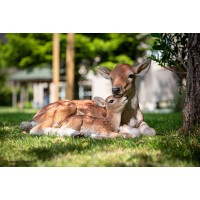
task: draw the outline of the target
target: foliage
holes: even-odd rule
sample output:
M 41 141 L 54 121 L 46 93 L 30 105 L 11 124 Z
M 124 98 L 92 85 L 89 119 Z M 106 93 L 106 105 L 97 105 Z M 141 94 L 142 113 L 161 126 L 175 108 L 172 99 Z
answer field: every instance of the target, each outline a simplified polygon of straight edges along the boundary
M 81 62 L 87 60 L 88 67 L 89 66 L 95 67 L 98 65 L 104 65 L 110 68 L 112 68 L 118 63 L 123 63 L 134 64 L 137 60 L 138 59 L 145 56 L 146 54 L 146 50 L 150 49 L 151 38 L 149 34 L 143 34 L 121 33 L 109 33 L 107 34 L 77 34 L 77 37 L 86 38 L 90 41 L 88 44 L 89 54 L 87 54 L 80 56 L 85 59 L 84 60 L 80 60 Z M 80 45 L 80 52 L 83 49 Z M 77 45 L 81 44 L 77 40 Z
M 155 128 L 158 133 L 155 137 L 150 137 L 142 136 L 138 138 L 132 139 L 96 140 L 87 138 L 76 138 L 48 136 L 32 136 L 19 130 L 19 123 L 24 120 L 28 120 L 33 116 L 34 112 L 15 112 L 11 109 L 0 109 L 0 165 L 3 166 L 200 166 L 200 144 L 199 146 L 200 140 L 199 136 L 195 137 L 186 138 L 178 136 L 177 129 L 181 127 L 182 122 L 181 113 L 159 114 L 146 114 L 145 119 L 151 126 Z
M 4 66 L 9 67 L 13 67 L 13 66 L 21 68 L 26 68 L 40 65 L 50 63 L 52 59 L 52 34 L 46 34 L 48 33 L 43 34 L 35 33 L 19 33 L 17 34 L 11 33 L 5 35 L 6 40 L 3 45 L 2 43 L 1 46 L 1 54 L 3 54 Z
M 156 33 L 152 34 L 151 35 L 156 38 L 152 47 L 154 51 L 150 58 L 155 61 L 159 63 L 159 65 L 174 72 L 182 82 L 182 79 L 186 77 L 187 56 L 187 52 L 188 34 L 184 33 Z
M 97 65 L 102 65 L 107 67 L 112 68 L 118 63 L 122 63 L 125 62 L 130 64 L 134 64 L 137 59 L 145 56 L 147 48 L 148 50 L 152 41 L 150 34 L 114 33 L 102 33 L 98 34 L 92 33 L 86 33 L 82 34 L 78 33 L 75 36 L 75 85 L 75 98 L 78 98 L 77 94 L 78 83 L 80 76 L 78 72 L 81 66 L 85 66 L 86 72 L 90 69 L 95 69 Z M 0 41 L 0 73 L 5 77 L 8 72 L 8 67 L 14 67 L 22 69 L 29 69 L 35 67 L 52 66 L 52 33 L 8 33 L 3 36 L 5 37 L 4 41 Z M 65 71 L 66 49 L 66 42 L 67 34 L 60 34 L 60 60 L 61 72 L 64 76 Z M 2 69 L 6 69 L 5 73 L 1 73 Z
M 32 108 L 32 103 L 28 101 L 24 102 L 24 108 L 30 108 L 28 109 Z
M 8 106 L 12 105 L 12 92 L 10 87 L 4 84 L 4 82 L 0 81 L 0 105 L 4 106 Z M 1 79 L 1 75 L 0 77 Z
M 114 33 L 102 34 L 90 34 L 75 34 L 75 60 L 77 68 L 83 64 L 87 67 L 96 67 L 97 64 L 105 62 L 110 62 L 115 63 L 126 62 L 132 65 L 136 59 L 141 57 L 145 55 L 147 49 L 149 49 L 149 45 L 151 41 L 151 38 L 149 34 Z M 52 61 L 52 34 L 48 33 L 20 33 L 16 34 L 10 33 L 5 35 L 6 41 L 2 42 L 1 40 L 0 49 L 0 53 L 1 61 L 0 66 L 26 68 L 45 65 L 51 65 Z M 66 41 L 66 34 L 60 34 L 60 45 L 61 63 L 64 64 L 65 63 Z

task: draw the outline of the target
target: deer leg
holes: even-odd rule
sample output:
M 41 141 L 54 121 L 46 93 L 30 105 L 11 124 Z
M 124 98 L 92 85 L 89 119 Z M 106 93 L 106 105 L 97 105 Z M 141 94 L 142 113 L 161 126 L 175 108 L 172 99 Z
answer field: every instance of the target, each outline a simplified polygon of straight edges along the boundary
M 52 128 L 51 130 L 51 134 L 61 136 L 70 136 L 68 137 L 76 136 L 80 135 L 80 132 L 74 129 L 65 127 L 66 126 L 63 126 L 59 128 Z
M 120 134 L 119 134 L 115 132 L 110 132 L 105 134 L 104 132 L 104 134 L 100 133 L 94 133 L 90 135 L 91 138 L 98 139 L 111 139 L 115 138 L 120 137 Z
M 83 124 L 82 116 L 72 116 L 68 118 L 63 124 L 60 128 L 54 128 L 54 131 L 57 131 L 57 134 L 61 136 L 76 136 L 81 135 L 81 130 L 82 122 Z
M 44 123 L 41 123 L 37 125 L 30 130 L 30 134 L 37 135 L 42 135 L 42 134 L 46 135 L 50 133 L 52 129 L 47 123 L 43 122 Z
M 37 122 L 33 121 L 27 122 L 29 121 L 23 121 L 25 122 L 21 122 L 20 127 L 20 129 L 25 131 L 29 131 L 35 126 L 38 124 Z
M 131 119 L 130 120 L 129 124 L 127 124 L 133 128 L 138 128 L 140 125 L 142 121 L 143 123 L 144 117 L 143 119 L 143 114 L 139 107 L 137 109 L 136 117 Z
M 129 126 L 125 125 L 121 126 L 120 129 L 119 133 L 122 137 L 127 138 L 133 138 L 138 137 L 141 133 L 139 129 L 137 128 L 133 128 Z
M 148 135 L 150 136 L 154 136 L 156 133 L 154 129 L 149 127 L 147 123 L 143 121 L 144 117 L 143 119 L 143 115 L 140 109 L 138 108 L 136 116 L 136 119 L 134 118 L 131 119 L 128 125 L 134 128 L 139 128 L 137 129 L 141 132 L 140 134 Z
M 80 135 L 80 132 L 74 129 L 65 127 L 66 126 L 59 127 L 61 128 L 56 128 L 48 127 L 41 123 L 30 130 L 30 134 L 37 135 L 42 135 L 42 134 L 46 135 L 50 135 L 65 136 L 76 136 Z
M 128 124 L 130 127 L 134 128 L 138 128 L 141 122 L 142 121 L 137 120 L 139 119 L 132 118 Z
M 154 136 L 156 133 L 154 129 L 149 127 L 147 123 L 143 121 L 140 125 L 139 128 L 139 129 L 141 133 L 141 134 L 145 135 Z

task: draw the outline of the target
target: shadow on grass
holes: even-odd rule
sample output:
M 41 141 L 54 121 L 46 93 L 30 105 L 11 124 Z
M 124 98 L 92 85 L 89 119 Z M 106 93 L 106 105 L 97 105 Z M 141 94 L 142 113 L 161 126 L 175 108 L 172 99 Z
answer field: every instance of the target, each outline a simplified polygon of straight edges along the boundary
M 4 142 L 2 141 L 6 140 L 18 140 L 26 137 L 30 137 L 29 136 L 28 134 L 22 134 L 22 132 L 20 131 L 18 126 L 16 126 L 16 129 L 10 130 L 9 128 L 7 129 L 0 129 L 0 141 Z
M 0 157 L 0 167 L 27 167 L 34 166 L 34 163 L 36 163 L 36 160 L 22 160 L 24 159 L 19 160 L 15 159 L 17 160 L 9 160 L 1 159 Z
M 81 141 L 77 138 L 73 139 L 75 140 L 79 140 L 76 142 L 65 142 L 53 143 L 49 144 L 49 146 L 36 147 L 29 149 L 28 154 L 33 156 L 35 157 L 36 155 L 37 159 L 44 161 L 51 159 L 52 159 L 57 156 L 73 152 L 76 153 L 84 152 L 85 151 L 89 149 L 91 149 L 91 145 L 89 145 L 86 147 L 83 145 Z
M 96 141 L 91 139 L 75 138 L 65 142 L 57 143 L 52 143 L 48 145 L 50 146 L 37 147 L 29 149 L 28 154 L 38 160 L 44 161 L 53 159 L 58 156 L 67 155 L 68 153 L 77 154 L 82 154 L 94 152 L 117 151 L 118 148 L 123 149 L 129 148 L 134 148 L 138 147 L 137 143 L 141 144 L 137 152 L 130 154 L 128 159 L 124 161 L 119 161 L 122 159 L 116 159 L 112 164 L 109 160 L 102 166 L 127 167 L 132 167 L 136 166 L 140 167 L 148 167 L 171 166 L 200 166 L 200 146 L 197 140 L 193 140 L 177 136 L 157 136 L 160 138 L 155 137 L 154 139 L 150 140 L 145 136 L 137 139 L 138 140 L 122 140 L 124 139 L 110 140 Z M 147 153 L 147 149 L 152 149 L 153 153 Z M 87 142 L 87 147 L 83 146 Z M 124 156 L 127 156 L 126 152 Z
M 172 161 L 173 159 L 174 163 L 176 163 L 180 161 L 183 161 L 189 164 L 189 162 L 191 166 L 200 166 L 200 138 L 198 134 L 198 136 L 188 137 L 178 136 L 174 136 L 170 135 L 172 136 L 161 137 L 163 138 L 157 143 L 156 148 L 160 150 L 165 158 Z
M 131 155 L 129 159 L 125 162 L 117 162 L 112 165 L 112 166 L 117 167 L 159 167 L 163 166 L 163 164 L 155 162 L 154 161 L 153 156 L 149 154 L 150 155 L 148 155 L 144 153 L 136 153 L 133 155 Z M 109 164 L 108 166 L 110 166 Z

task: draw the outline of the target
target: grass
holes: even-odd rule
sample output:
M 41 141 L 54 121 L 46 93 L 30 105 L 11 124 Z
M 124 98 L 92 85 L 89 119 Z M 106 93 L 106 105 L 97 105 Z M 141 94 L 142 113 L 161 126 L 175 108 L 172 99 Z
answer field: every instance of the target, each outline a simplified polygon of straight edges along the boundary
M 49 136 L 34 136 L 24 133 L 18 128 L 21 121 L 30 120 L 36 111 L 32 110 L 28 110 L 22 111 L 4 108 L 0 108 L 0 166 L 83 166 L 125 166 L 129 167 L 136 166 L 200 166 L 200 136 L 180 137 L 177 131 L 182 125 L 182 118 L 181 113 L 151 114 L 145 114 L 145 121 L 157 130 L 157 135 L 153 137 L 142 136 L 134 139 L 95 140 L 90 138 L 76 138 Z

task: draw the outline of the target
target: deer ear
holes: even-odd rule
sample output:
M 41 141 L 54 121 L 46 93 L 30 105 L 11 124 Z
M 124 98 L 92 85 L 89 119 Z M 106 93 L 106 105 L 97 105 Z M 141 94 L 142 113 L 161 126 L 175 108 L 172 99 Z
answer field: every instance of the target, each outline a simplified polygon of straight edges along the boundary
M 110 79 L 110 74 L 111 70 L 107 68 L 100 66 L 98 66 L 98 71 L 104 78 L 109 79 Z
M 132 68 L 133 71 L 136 76 L 141 76 L 141 77 L 145 76 L 145 75 L 148 71 L 150 68 L 151 64 L 151 60 L 149 59 L 146 60 L 137 66 Z
M 106 107 L 105 102 L 105 100 L 103 98 L 99 97 L 94 97 L 94 102 L 99 106 L 105 108 Z

